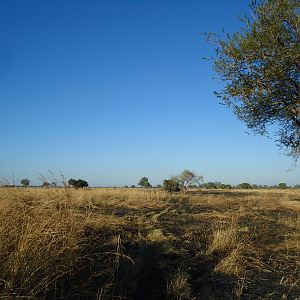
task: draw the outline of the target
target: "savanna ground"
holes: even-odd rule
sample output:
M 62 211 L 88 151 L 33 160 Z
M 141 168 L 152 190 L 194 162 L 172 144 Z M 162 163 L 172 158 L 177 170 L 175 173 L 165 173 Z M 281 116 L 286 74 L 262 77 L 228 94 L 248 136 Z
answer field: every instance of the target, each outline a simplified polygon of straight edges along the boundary
M 300 191 L 294 190 L 278 191 L 253 190 L 249 191 L 233 190 L 196 190 L 183 193 L 169 194 L 157 189 L 96 189 L 78 190 L 67 188 L 0 188 L 0 298 L 5 299 L 190 299 L 300 299 Z

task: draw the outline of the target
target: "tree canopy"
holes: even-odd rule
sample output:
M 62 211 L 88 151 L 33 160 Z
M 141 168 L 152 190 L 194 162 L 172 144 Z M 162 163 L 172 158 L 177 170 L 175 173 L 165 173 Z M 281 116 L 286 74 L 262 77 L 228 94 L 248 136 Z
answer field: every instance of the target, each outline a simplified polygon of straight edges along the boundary
M 197 184 L 197 183 L 199 184 L 202 180 L 203 182 L 203 177 L 198 175 L 191 171 L 186 169 L 187 170 L 182 171 L 178 176 L 174 176 L 173 179 L 177 180 L 181 188 L 187 189 L 190 185 Z
M 213 40 L 216 44 L 216 55 L 213 59 L 214 63 L 214 70 L 218 73 L 221 80 L 225 82 L 224 88 L 216 93 L 234 112 L 236 116 L 246 124 L 248 128 L 259 134 L 274 136 L 279 146 L 285 149 L 287 153 L 297 159 L 300 153 L 300 19 L 299 12 L 300 0 L 263 0 L 257 3 L 253 1 L 250 7 L 252 11 L 251 17 L 241 18 L 243 29 L 231 35 L 227 34 L 225 38 L 214 36 Z
M 151 186 L 147 177 L 142 177 L 139 182 L 138 185 L 139 185 L 144 188 L 150 188 Z
M 24 187 L 28 187 L 30 184 L 30 180 L 27 178 L 21 180 L 21 185 Z
M 88 187 L 88 182 L 84 180 L 80 179 L 76 180 L 72 178 L 68 181 L 68 183 L 69 185 L 74 187 L 77 188 L 81 188 Z

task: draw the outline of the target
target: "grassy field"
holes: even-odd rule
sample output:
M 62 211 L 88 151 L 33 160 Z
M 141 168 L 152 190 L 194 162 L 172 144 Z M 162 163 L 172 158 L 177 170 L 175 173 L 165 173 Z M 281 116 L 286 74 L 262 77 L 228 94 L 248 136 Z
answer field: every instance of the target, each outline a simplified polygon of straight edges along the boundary
M 32 189 L 28 188 L 0 188 L 0 298 L 5 299 L 190 299 L 300 299 L 300 191 L 292 190 L 279 191 L 251 190 L 195 190 L 184 193 L 169 194 L 157 189 L 96 189 L 78 190 L 67 188 Z

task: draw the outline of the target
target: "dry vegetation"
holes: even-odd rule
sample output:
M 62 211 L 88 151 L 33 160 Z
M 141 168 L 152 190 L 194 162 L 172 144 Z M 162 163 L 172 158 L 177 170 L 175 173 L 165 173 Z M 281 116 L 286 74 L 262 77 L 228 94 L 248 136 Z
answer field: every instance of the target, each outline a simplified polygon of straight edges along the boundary
M 16 188 L 0 188 L 0 298 L 9 299 L 195 299 L 300 299 L 300 191 L 236 191 L 206 190 L 172 194 L 155 189 L 97 189 L 77 190 L 65 188 L 26 189 Z

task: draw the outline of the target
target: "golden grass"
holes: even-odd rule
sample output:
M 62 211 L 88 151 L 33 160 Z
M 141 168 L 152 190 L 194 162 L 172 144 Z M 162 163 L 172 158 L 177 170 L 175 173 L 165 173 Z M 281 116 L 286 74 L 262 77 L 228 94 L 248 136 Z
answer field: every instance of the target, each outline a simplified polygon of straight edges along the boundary
M 158 189 L 94 189 L 78 190 L 67 188 L 0 188 L 0 298 L 47 299 L 236 299 L 296 299 L 300 292 L 300 190 L 254 190 L 250 191 L 234 190 L 201 190 L 174 194 L 170 194 Z

